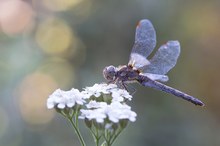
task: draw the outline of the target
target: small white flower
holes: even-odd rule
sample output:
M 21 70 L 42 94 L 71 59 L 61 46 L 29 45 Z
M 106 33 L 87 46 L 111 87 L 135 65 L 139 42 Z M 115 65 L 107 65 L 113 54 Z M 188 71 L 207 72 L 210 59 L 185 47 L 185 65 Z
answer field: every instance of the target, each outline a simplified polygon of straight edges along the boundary
M 125 99 L 121 96 L 115 94 L 113 95 L 112 93 L 112 102 L 123 102 L 124 100 Z
M 51 109 L 55 107 L 56 104 L 57 106 L 57 102 L 61 101 L 59 100 L 62 96 L 62 90 L 58 89 L 56 91 L 52 93 L 52 96 L 51 94 L 47 100 L 47 105 L 48 109 Z
M 129 102 L 132 98 L 132 97 L 127 90 L 123 89 L 116 89 L 118 90 L 114 90 L 110 91 L 112 92 L 113 101 L 114 100 L 121 102 L 120 100 L 123 100 L 120 98 L 124 98 L 129 100 Z
M 55 105 L 54 100 L 53 98 L 48 98 L 47 101 L 47 108 L 50 109 L 54 108 Z
M 115 84 L 110 84 L 102 83 L 104 84 L 100 84 L 100 91 L 105 94 L 110 94 L 112 89 L 113 89 L 117 88 L 117 85 Z
M 115 123 L 118 123 L 120 120 L 125 119 L 126 119 L 132 122 L 136 121 L 136 116 L 137 116 L 135 112 L 131 111 L 131 107 L 125 104 L 121 104 L 120 102 L 114 102 L 109 105 L 107 113 L 109 120 Z
M 107 117 L 105 113 L 104 109 L 100 108 L 101 109 L 86 110 L 82 109 L 80 110 L 82 114 L 81 115 L 79 118 L 83 119 L 87 118 L 89 120 L 94 120 L 92 119 L 96 120 L 97 123 L 103 123 L 105 118 Z
M 100 97 L 102 93 L 103 94 L 109 94 L 111 93 L 111 89 L 116 88 L 117 88 L 117 85 L 113 84 L 108 84 L 105 83 L 101 84 L 96 84 L 91 87 L 86 87 L 82 92 L 85 96 L 86 98 L 90 98 L 91 96 Z
M 65 107 L 72 108 L 76 104 L 81 105 L 85 102 L 83 98 L 83 94 L 80 93 L 79 90 L 75 89 L 71 89 L 70 91 L 64 91 L 60 89 L 58 89 L 51 94 L 53 95 L 50 95 L 47 101 L 47 105 L 48 109 L 50 109 L 56 107 L 60 109 L 64 109 Z
M 92 96 L 99 97 L 101 95 L 100 90 L 100 84 L 96 84 L 91 87 L 87 87 L 84 89 L 85 90 L 81 92 L 88 98 Z

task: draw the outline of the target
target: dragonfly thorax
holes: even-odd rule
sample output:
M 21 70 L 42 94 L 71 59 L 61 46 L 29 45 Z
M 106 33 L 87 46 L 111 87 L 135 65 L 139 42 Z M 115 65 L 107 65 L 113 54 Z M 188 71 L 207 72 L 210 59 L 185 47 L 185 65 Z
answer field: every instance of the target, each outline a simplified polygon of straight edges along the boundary
M 132 68 L 134 67 L 129 65 L 125 65 L 123 66 L 119 66 L 121 67 L 117 68 L 116 78 L 120 81 L 125 82 L 129 82 L 133 81 L 132 82 L 137 80 L 140 72 L 139 71 L 139 70 Z
M 111 65 L 112 66 L 105 67 L 103 71 L 103 75 L 106 80 L 111 81 L 123 81 L 121 82 L 133 81 L 137 79 L 139 75 L 139 71 L 132 68 L 134 67 L 130 66 L 127 66 L 127 65 L 116 67 L 115 67 Z

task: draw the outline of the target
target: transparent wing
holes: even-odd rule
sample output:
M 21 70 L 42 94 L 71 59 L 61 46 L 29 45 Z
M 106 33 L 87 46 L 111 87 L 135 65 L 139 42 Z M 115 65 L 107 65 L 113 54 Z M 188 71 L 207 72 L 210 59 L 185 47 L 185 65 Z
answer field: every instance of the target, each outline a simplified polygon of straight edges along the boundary
M 141 67 L 149 65 L 150 63 L 145 57 L 139 54 L 135 53 L 131 53 L 129 63 L 128 64 L 133 66 L 138 69 L 138 68 L 142 68 Z
M 174 67 L 176 63 L 180 53 L 180 45 L 178 41 L 168 41 L 166 44 L 161 46 L 156 53 L 150 60 L 150 64 L 143 67 L 142 69 L 144 73 L 148 73 L 159 74 L 163 75 L 167 73 L 168 71 Z
M 155 74 L 149 73 L 140 73 L 140 74 L 149 78 L 152 80 L 160 81 L 163 82 L 167 82 L 169 80 L 168 76 L 164 75 Z
M 138 24 L 136 28 L 135 41 L 134 45 L 132 49 L 130 57 L 129 64 L 131 64 L 138 68 L 141 67 L 143 67 L 148 62 L 146 58 L 149 56 L 155 47 L 156 43 L 156 34 L 154 28 L 152 24 L 149 20 L 145 19 L 142 19 Z M 143 59 L 139 60 L 135 57 L 139 57 L 137 56 L 141 56 L 147 61 L 144 63 L 139 61 L 143 61 Z

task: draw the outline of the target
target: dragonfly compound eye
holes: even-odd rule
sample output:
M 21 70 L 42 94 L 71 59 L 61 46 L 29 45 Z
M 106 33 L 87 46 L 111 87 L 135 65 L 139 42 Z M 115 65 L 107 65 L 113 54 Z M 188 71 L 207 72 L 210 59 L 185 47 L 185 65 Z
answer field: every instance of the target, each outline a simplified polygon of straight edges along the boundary
M 111 65 L 112 66 L 105 67 L 103 71 L 103 76 L 104 74 L 105 79 L 110 81 L 115 79 L 116 72 L 116 68 L 115 67 Z

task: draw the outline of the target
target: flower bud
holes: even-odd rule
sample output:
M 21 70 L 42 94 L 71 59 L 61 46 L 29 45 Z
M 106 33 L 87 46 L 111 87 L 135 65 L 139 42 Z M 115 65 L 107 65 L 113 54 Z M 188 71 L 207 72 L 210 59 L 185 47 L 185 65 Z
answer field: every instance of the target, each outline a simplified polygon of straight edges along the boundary
M 89 129 L 92 127 L 92 120 L 88 120 L 86 117 L 84 121 L 86 125 Z
M 128 124 L 128 120 L 126 119 L 122 119 L 124 120 L 120 120 L 119 125 L 120 123 L 121 128 L 124 129 Z

